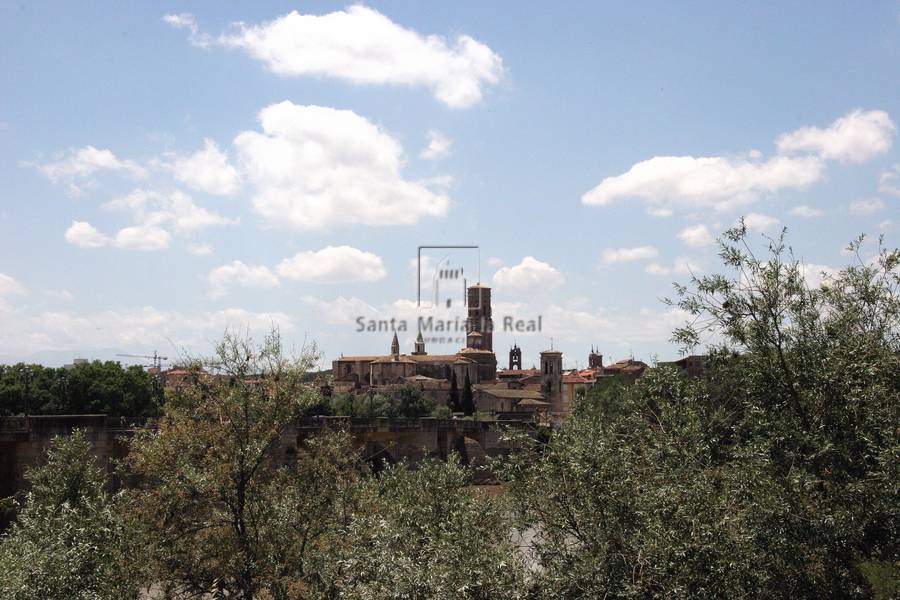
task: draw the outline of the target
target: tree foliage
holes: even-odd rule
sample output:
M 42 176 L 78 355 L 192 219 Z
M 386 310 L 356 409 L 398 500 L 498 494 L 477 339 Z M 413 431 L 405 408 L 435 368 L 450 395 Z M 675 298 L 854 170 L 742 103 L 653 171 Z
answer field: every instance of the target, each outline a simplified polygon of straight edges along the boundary
M 136 597 L 145 577 L 140 561 L 136 560 L 138 545 L 120 517 L 121 497 L 106 493 L 107 479 L 93 457 L 90 443 L 80 431 L 69 436 L 55 439 L 44 466 L 28 472 L 27 479 L 31 486 L 14 525 L 0 541 L 0 597 L 11 600 L 32 600 L 38 598 L 71 598 L 75 600 L 116 600 Z
M 547 597 L 866 597 L 896 586 L 898 556 L 900 357 L 898 338 L 900 254 L 883 250 L 871 261 L 862 259 L 813 289 L 807 285 L 803 266 L 793 259 L 782 238 L 772 240 L 765 261 L 754 256 L 743 226 L 727 232 L 720 254 L 734 275 L 709 275 L 679 288 L 678 306 L 692 314 L 692 322 L 674 334 L 677 340 L 691 347 L 708 335 L 713 341 L 705 379 L 689 379 L 669 367 L 651 369 L 636 385 L 588 396 L 575 417 L 543 447 L 519 452 L 505 467 L 519 509 L 520 527 L 535 532 L 530 550 L 541 567 L 536 586 Z M 861 240 L 850 248 L 860 252 Z
M 73 365 L 69 368 L 50 368 L 39 365 L 18 364 L 9 366 L 0 365 L 0 416 L 29 413 L 33 415 L 56 414 L 104 414 L 117 417 L 152 417 L 160 414 L 163 398 L 163 390 L 157 377 L 138 366 L 123 367 L 120 363 L 111 361 L 95 361 Z
M 241 598 L 271 597 L 276 598 L 307 597 L 302 590 L 328 587 L 318 563 L 330 545 L 321 541 L 345 509 L 343 504 L 353 481 L 354 459 L 344 439 L 326 438 L 304 446 L 292 457 L 282 454 L 288 426 L 318 399 L 316 389 L 305 382 L 305 375 L 316 356 L 307 351 L 298 358 L 285 357 L 276 331 L 257 346 L 247 339 L 227 333 L 211 362 L 222 375 L 210 376 L 196 363 L 192 379 L 170 398 L 155 430 L 143 432 L 133 438 L 127 465 L 144 483 L 130 495 L 134 521 L 143 524 L 154 575 L 172 598 L 189 598 L 205 594 Z
M 363 510 L 359 512 L 348 528 L 347 537 L 355 541 L 345 561 L 346 578 L 341 588 L 341 597 L 365 600 L 407 599 L 412 600 L 439 599 L 451 600 L 506 598 L 522 598 L 525 590 L 523 559 L 511 542 L 512 523 L 507 509 L 501 500 L 467 488 L 471 473 L 452 456 L 448 462 L 427 461 L 413 470 L 403 463 L 390 467 L 377 478 L 366 480 Z

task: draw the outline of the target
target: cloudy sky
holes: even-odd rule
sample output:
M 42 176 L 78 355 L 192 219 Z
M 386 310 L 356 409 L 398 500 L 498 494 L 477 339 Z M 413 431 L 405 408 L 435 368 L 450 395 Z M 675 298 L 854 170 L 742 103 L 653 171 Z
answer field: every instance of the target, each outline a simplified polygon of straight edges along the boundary
M 460 306 L 417 309 L 415 257 L 419 245 L 478 244 L 477 252 L 425 254 L 426 281 L 441 260 L 494 287 L 495 318 L 541 319 L 542 331 L 494 334 L 503 365 L 508 344 L 517 339 L 529 366 L 551 342 L 565 353 L 567 365 L 584 364 L 591 343 L 610 359 L 676 357 L 669 333 L 684 317 L 661 303 L 675 281 L 717 269 L 715 238 L 742 215 L 756 237 L 788 227 L 790 243 L 814 275 L 846 264 L 845 244 L 862 232 L 896 246 L 900 223 L 900 152 L 895 144 L 900 113 L 900 2 L 864 3 L 634 3 L 400 2 L 351 5 L 327 2 L 183 3 L 2 3 L 0 27 L 0 360 L 40 360 L 56 365 L 78 356 L 110 357 L 117 353 L 203 354 L 228 326 L 259 332 L 276 323 L 292 345 L 316 341 L 326 362 L 341 354 L 387 352 L 390 333 L 358 332 L 357 319 L 408 319 L 400 344 L 410 350 L 418 314 L 455 318 Z M 428 350 L 455 351 L 453 342 Z

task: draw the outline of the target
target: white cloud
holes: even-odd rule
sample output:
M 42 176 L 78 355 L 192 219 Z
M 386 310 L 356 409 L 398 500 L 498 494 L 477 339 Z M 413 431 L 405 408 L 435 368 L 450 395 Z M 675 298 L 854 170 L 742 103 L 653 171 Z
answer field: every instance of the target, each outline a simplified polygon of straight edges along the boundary
M 881 173 L 879 179 L 879 192 L 900 197 L 900 164 L 896 164 L 889 169 Z
M 862 215 L 871 214 L 883 210 L 885 207 L 885 203 L 881 200 L 877 198 L 861 198 L 855 200 L 850 203 L 848 208 L 851 214 Z
M 716 241 L 705 224 L 699 224 L 692 226 L 686 227 L 679 232 L 678 237 L 687 245 L 693 247 L 700 247 L 710 245 Z
M 885 111 L 854 111 L 837 120 L 826 128 L 806 127 L 780 136 L 776 142 L 780 154 L 764 160 L 760 152 L 753 152 L 742 157 L 657 156 L 637 163 L 621 175 L 607 177 L 580 198 L 584 204 L 602 206 L 624 198 L 638 198 L 646 202 L 648 212 L 656 216 L 667 216 L 679 209 L 712 209 L 724 211 L 753 202 L 761 196 L 787 190 L 805 188 L 823 178 L 827 160 L 861 162 L 886 151 L 891 147 L 895 126 Z M 797 152 L 805 152 L 803 156 L 786 156 Z
M 166 23 L 178 29 L 183 29 L 189 31 L 189 43 L 196 47 L 207 48 L 212 44 L 212 39 L 208 34 L 200 32 L 199 28 L 193 15 L 189 13 L 181 13 L 177 14 L 168 14 L 163 16 L 162 20 Z
M 404 180 L 400 173 L 403 162 L 403 151 L 400 143 L 386 132 L 352 111 L 315 106 L 298 106 L 286 101 L 266 107 L 259 113 L 263 133 L 248 131 L 239 134 L 235 140 L 241 162 L 256 190 L 253 200 L 256 210 L 272 224 L 293 226 L 302 229 L 315 229 L 348 224 L 384 225 L 413 224 L 423 217 L 445 215 L 448 204 L 448 197 L 432 191 L 420 183 Z
M 10 295 L 22 295 L 26 293 L 26 288 L 19 282 L 11 276 L 1 273 L 0 274 L 0 297 Z
M 599 185 L 582 196 L 583 204 L 603 206 L 623 198 L 641 198 L 647 202 L 651 211 L 660 216 L 666 216 L 679 208 L 710 208 L 722 211 L 752 202 L 760 195 L 786 189 L 806 187 L 821 177 L 823 166 L 820 160 L 814 157 L 795 158 L 778 156 L 765 161 L 756 161 L 718 157 L 662 156 L 636 163 L 625 174 L 605 178 Z
M 779 219 L 774 217 L 758 213 L 749 213 L 743 217 L 745 225 L 748 231 L 764 231 L 780 223 Z
M 825 214 L 823 210 L 806 205 L 800 205 L 793 208 L 790 212 L 791 215 L 798 216 L 804 218 L 814 218 L 822 216 Z
M 827 160 L 835 160 L 847 163 L 860 163 L 888 151 L 892 144 L 892 139 L 896 129 L 888 113 L 880 110 L 863 111 L 856 110 L 836 120 L 828 128 L 804 127 L 778 137 L 777 146 L 780 153 L 812 152 Z
M 124 210 L 130 212 L 139 225 L 160 227 L 168 226 L 179 232 L 189 232 L 213 226 L 236 224 L 237 221 L 226 218 L 196 205 L 190 196 L 178 190 L 165 194 L 160 192 L 137 189 L 126 196 L 118 198 L 106 203 L 105 207 L 114 210 Z
M 486 262 L 488 266 L 495 267 L 495 268 L 504 266 L 505 263 L 503 259 L 496 257 L 489 257 Z
M 153 251 L 162 250 L 168 248 L 170 240 L 170 236 L 168 232 L 161 228 L 153 225 L 137 225 L 124 228 L 118 231 L 114 239 L 115 246 L 122 249 L 142 251 Z
M 248 265 L 238 260 L 234 260 L 230 263 L 213 269 L 207 276 L 210 297 L 217 298 L 225 295 L 229 287 L 234 286 L 262 288 L 270 288 L 277 287 L 280 283 L 276 275 L 264 266 Z
M 685 275 L 695 273 L 699 273 L 701 270 L 698 265 L 686 256 L 680 256 L 675 258 L 671 267 L 665 266 L 655 262 L 648 264 L 644 269 L 650 274 L 663 276 L 672 274 Z
M 0 345 L 5 353 L 26 357 L 29 353 L 41 350 L 70 350 L 89 351 L 93 349 L 116 348 L 132 352 L 160 350 L 173 361 L 177 361 L 180 351 L 184 350 L 193 355 L 211 352 L 210 340 L 218 340 L 226 329 L 246 331 L 255 336 L 268 332 L 274 323 L 286 336 L 296 329 L 292 317 L 280 312 L 253 312 L 240 308 L 229 308 L 208 312 L 183 312 L 156 308 L 152 306 L 136 306 L 122 309 L 95 311 L 86 313 L 53 311 L 34 312 L 26 311 L 4 313 L 0 309 Z
M 89 223 L 81 221 L 73 221 L 72 225 L 67 229 L 64 235 L 65 240 L 69 243 L 84 248 L 94 248 L 103 246 L 110 243 L 111 239 L 101 233 Z
M 658 250 L 652 246 L 641 246 L 628 248 L 605 249 L 602 254 L 601 261 L 605 264 L 609 264 L 650 259 L 658 256 Z
M 493 284 L 501 289 L 519 292 L 548 290 L 560 286 L 564 281 L 563 275 L 552 266 L 527 255 L 519 264 L 511 267 L 502 267 L 493 275 Z
M 230 163 L 226 154 L 220 150 L 212 139 L 204 139 L 204 149 L 189 156 L 180 158 L 175 161 L 173 168 L 176 179 L 197 190 L 216 195 L 231 195 L 240 190 L 240 178 L 236 170 Z
M 219 37 L 220 44 L 245 50 L 274 73 L 285 76 L 308 75 L 341 79 L 360 84 L 397 84 L 409 86 L 424 86 L 431 89 L 436 98 L 451 108 L 464 108 L 478 103 L 482 97 L 482 85 L 498 83 L 503 73 L 502 59 L 488 47 L 467 35 L 459 35 L 452 44 L 439 35 L 423 36 L 414 31 L 403 28 L 375 10 L 356 4 L 344 10 L 320 16 L 299 14 L 295 11 L 269 22 L 258 25 L 240 24 L 236 33 Z
M 443 158 L 449 155 L 452 144 L 452 139 L 448 137 L 439 131 L 435 130 L 428 131 L 429 139 L 428 146 L 419 153 L 420 158 L 428 160 L 435 160 Z
M 300 252 L 289 258 L 284 259 L 277 267 L 277 274 L 284 278 L 297 281 L 323 283 L 375 282 L 383 279 L 387 273 L 380 256 L 344 245 L 335 247 L 329 246 L 318 251 L 308 251 Z
M 818 288 L 821 284 L 838 275 L 839 270 L 830 266 L 811 263 L 801 263 L 798 265 L 800 273 L 804 278 L 808 286 L 812 288 Z
M 303 296 L 302 301 L 316 310 L 318 318 L 332 325 L 349 325 L 355 322 L 356 318 L 360 316 L 371 318 L 381 314 L 379 310 L 358 298 L 347 298 L 339 296 L 333 300 L 326 301 L 310 296 Z
M 213 254 L 213 250 L 209 245 L 201 243 L 192 243 L 188 245 L 187 250 L 190 254 L 197 256 L 209 256 Z
M 101 170 L 122 171 L 136 177 L 144 177 L 148 174 L 146 169 L 133 161 L 118 159 L 113 152 L 107 149 L 98 149 L 93 146 L 89 145 L 75 151 L 70 151 L 69 156 L 61 160 L 37 166 L 42 173 L 53 181 L 70 178 L 80 178 L 87 177 Z

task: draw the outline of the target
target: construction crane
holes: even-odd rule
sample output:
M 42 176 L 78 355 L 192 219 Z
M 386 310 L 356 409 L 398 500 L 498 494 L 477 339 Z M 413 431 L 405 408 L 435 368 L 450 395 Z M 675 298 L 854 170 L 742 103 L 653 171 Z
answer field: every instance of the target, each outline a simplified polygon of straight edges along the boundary
M 161 371 L 162 362 L 168 360 L 168 357 L 163 356 L 159 355 L 155 350 L 153 355 L 145 355 L 123 354 L 118 354 L 115 356 L 134 358 L 139 358 L 148 359 L 152 361 L 152 367 L 158 370 L 156 371 Z

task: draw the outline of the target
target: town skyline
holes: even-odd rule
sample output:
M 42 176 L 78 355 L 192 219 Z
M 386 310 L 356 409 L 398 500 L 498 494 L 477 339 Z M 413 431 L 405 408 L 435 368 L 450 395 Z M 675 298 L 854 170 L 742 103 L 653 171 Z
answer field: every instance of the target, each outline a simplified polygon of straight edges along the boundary
M 399 335 L 404 352 L 413 348 L 420 318 L 459 319 L 459 306 L 436 306 L 424 316 L 417 302 L 416 248 L 426 244 L 478 244 L 479 258 L 466 264 L 466 276 L 494 289 L 495 349 L 500 357 L 516 342 L 530 367 L 553 342 L 571 367 L 586 364 L 589 346 L 609 357 L 672 360 L 679 354 L 670 334 L 687 316 L 660 300 L 673 294 L 671 283 L 720 269 L 714 239 L 743 216 L 756 244 L 785 228 L 812 285 L 856 258 L 842 251 L 859 233 L 870 236 L 859 259 L 871 259 L 879 234 L 896 246 L 900 196 L 900 156 L 895 143 L 900 100 L 896 93 L 900 34 L 897 2 L 874 2 L 864 11 L 832 2 L 815 7 L 740 6 L 721 12 L 713 2 L 681 7 L 655 2 L 641 7 L 575 4 L 560 12 L 539 3 L 437 6 L 385 3 L 272 3 L 223 7 L 211 3 L 77 6 L 62 3 L 5 7 L 0 30 L 12 49 L 0 58 L 4 92 L 0 112 L 0 362 L 68 363 L 75 357 L 114 359 L 117 353 L 207 354 L 226 327 L 261 333 L 275 323 L 292 344 L 317 343 L 325 367 L 342 354 L 382 354 L 390 340 L 384 331 L 358 331 L 358 321 L 405 320 L 410 328 Z M 541 323 L 533 331 L 510 331 L 502 327 L 506 318 Z

